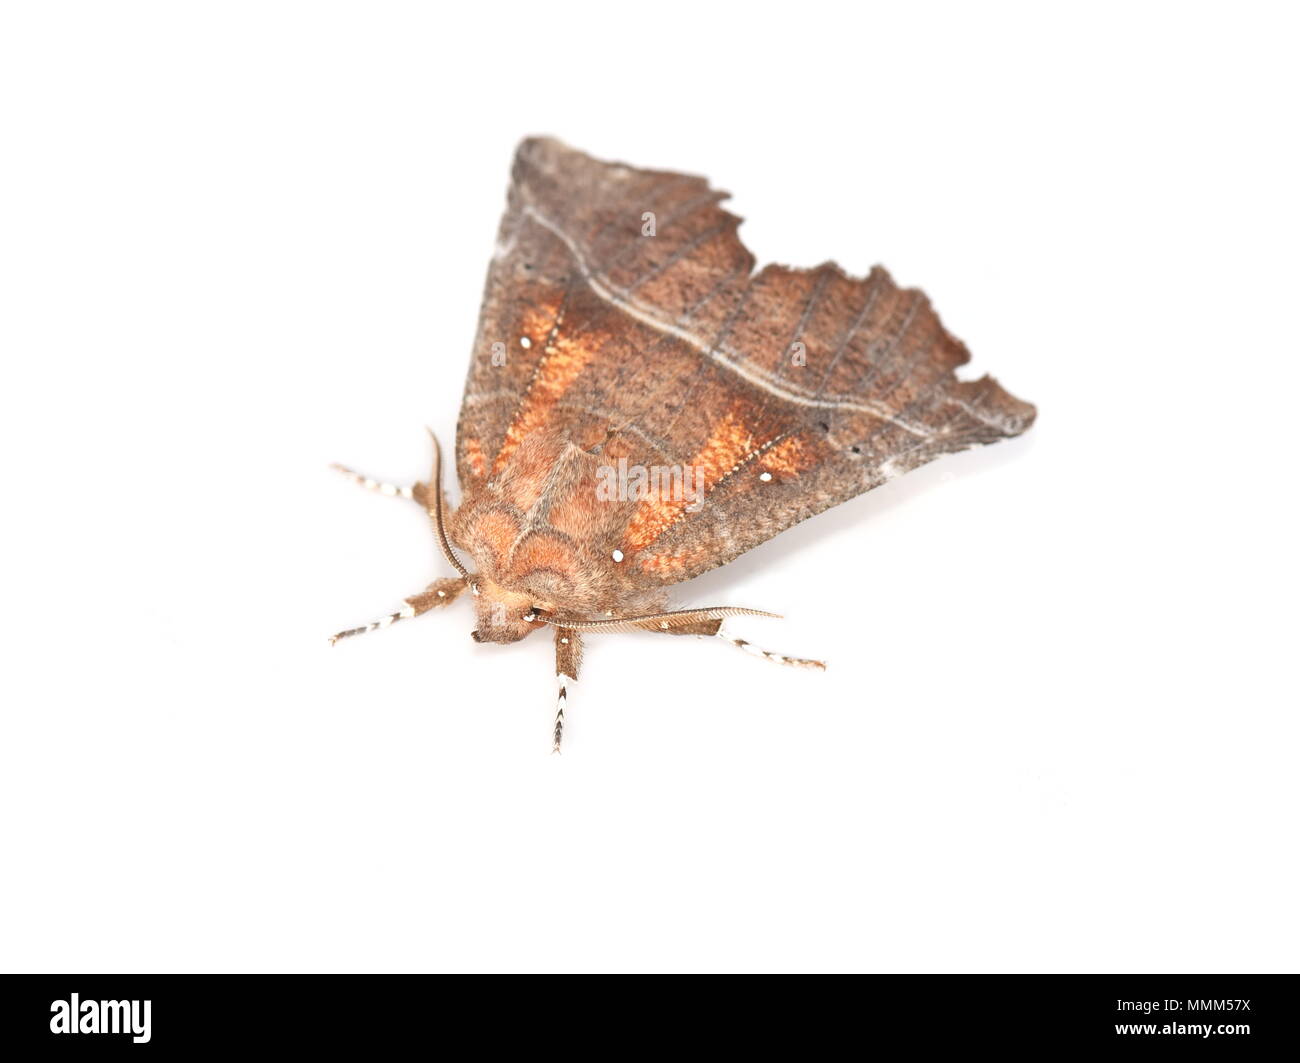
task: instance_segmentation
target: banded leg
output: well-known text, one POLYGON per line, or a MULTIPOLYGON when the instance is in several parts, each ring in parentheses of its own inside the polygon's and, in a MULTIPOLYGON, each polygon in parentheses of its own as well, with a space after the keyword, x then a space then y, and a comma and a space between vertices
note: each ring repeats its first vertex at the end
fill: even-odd
POLYGON ((553 732, 553 753, 560 753, 564 724, 564 717, 569 692, 577 682, 583 649, 581 634, 575 630, 556 627, 554 636, 556 653, 557 699, 557 707, 553 732))
POLYGON ((792 657, 762 649, 743 639, 731 636, 720 628, 711 635, 700 635, 706 638, 711 637, 720 639, 754 656, 787 666, 825 670, 826 664, 821 660, 792 657))
POLYGON ((418 616, 436 607, 450 604, 466 588, 466 580, 457 577, 437 579, 417 595, 406 598, 402 609, 363 626, 342 631, 329 637, 330 645, 336 644, 338 640, 389 627, 398 621, 418 616))
POLYGON ((425 485, 421 483, 409 486, 400 485, 379 481, 336 463, 330 467, 340 472, 365 489, 375 491, 390 497, 398 497, 415 500, 424 506, 426 497, 425 485))

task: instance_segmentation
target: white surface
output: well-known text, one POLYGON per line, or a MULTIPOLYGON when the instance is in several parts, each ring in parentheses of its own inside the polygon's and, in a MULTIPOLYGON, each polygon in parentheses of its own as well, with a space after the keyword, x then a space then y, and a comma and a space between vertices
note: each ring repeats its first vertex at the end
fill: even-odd
POLYGON ((0 36, 5 384, 0 399, 6 479, 0 792, 0 966, 43 970, 740 969, 1244 971, 1296 968, 1296 264, 1295 25, 1281 6, 875 7, 805 3, 716 12, 700 5, 6 5, 0 36), (901 283, 923 285, 984 370, 1039 407, 1039 425, 1024 439, 941 461, 790 532, 681 593, 680 602, 768 607, 788 619, 731 622, 730 629, 772 649, 829 658, 826 675, 770 667, 719 643, 593 635, 561 758, 549 755, 553 654, 544 635, 511 647, 472 645, 469 603, 328 649, 327 633, 380 616, 446 569, 415 506, 359 490, 326 468, 333 459, 402 483, 427 474, 426 422, 450 443, 514 142, 547 131, 602 157, 705 174, 729 190, 759 261, 887 265, 901 283))

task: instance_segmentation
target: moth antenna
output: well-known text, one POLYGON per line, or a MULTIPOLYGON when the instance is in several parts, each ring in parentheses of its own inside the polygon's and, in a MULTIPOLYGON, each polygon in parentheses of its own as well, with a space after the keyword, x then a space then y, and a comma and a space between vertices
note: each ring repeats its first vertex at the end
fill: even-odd
POLYGON ((568 628, 556 627, 555 636, 557 695, 556 712, 552 736, 552 753, 560 754, 564 725, 564 717, 569 692, 577 681, 583 650, 582 637, 577 631, 568 628))
POLYGON ((438 544, 448 563, 467 581, 471 575, 456 555, 446 534, 443 513, 443 495, 441 474, 442 460, 440 443, 430 427, 428 431, 434 448, 434 463, 432 489, 432 504, 428 508, 433 521, 438 544))
POLYGON ((402 609, 363 626, 347 629, 336 633, 328 638, 331 646, 336 644, 339 640, 386 628, 401 620, 408 619, 417 615, 413 607, 408 605, 402 609))
POLYGON ((375 480, 340 464, 334 462, 330 467, 340 472, 357 484, 368 490, 376 491, 390 497, 400 497, 408 499, 415 499, 414 488, 375 480))
POLYGON ((535 610, 524 619, 540 621, 570 631, 597 631, 668 630, 675 627, 732 616, 759 616, 780 619, 779 615, 761 610, 739 607, 710 607, 701 609, 690 609, 592 621, 552 617, 535 610))
POLYGON ((434 581, 423 591, 406 599, 402 609, 363 626, 341 631, 329 637, 331 647, 343 638, 351 637, 386 628, 399 621, 412 618, 440 606, 450 604, 467 586, 466 580, 459 578, 447 578, 434 581))
POLYGON ((826 667, 825 662, 819 660, 793 657, 775 653, 756 646, 744 639, 734 637, 720 629, 713 635, 701 635, 700 638, 718 638, 753 656, 791 667, 810 668, 824 671, 826 667))

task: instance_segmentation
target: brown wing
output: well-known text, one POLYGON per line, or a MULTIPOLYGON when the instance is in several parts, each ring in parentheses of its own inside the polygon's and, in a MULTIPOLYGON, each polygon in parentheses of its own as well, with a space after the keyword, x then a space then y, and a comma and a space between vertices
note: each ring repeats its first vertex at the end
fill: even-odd
POLYGON ((882 268, 856 280, 831 263, 806 271, 770 265, 759 271, 735 233, 740 220, 717 205, 727 194, 710 189, 705 179, 599 162, 549 139, 521 143, 487 288, 458 429, 457 468, 467 489, 505 469, 522 439, 545 425, 611 466, 677 469, 703 488, 703 502, 666 491, 619 510, 619 519, 596 530, 604 550, 622 552, 619 568, 630 589, 677 583, 728 561, 792 525, 948 452, 1017 435, 1033 423, 1035 408, 1010 396, 990 378, 961 383, 953 372, 970 357, 963 345, 946 332, 921 291, 898 288, 882 268))

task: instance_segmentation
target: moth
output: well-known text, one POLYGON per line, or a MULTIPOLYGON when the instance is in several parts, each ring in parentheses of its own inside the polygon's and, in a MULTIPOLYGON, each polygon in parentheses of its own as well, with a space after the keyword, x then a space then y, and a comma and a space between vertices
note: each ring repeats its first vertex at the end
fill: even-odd
POLYGON ((922 291, 899 288, 880 266, 856 279, 831 262, 809 270, 756 264, 736 233, 741 219, 719 206, 728 197, 699 177, 599 161, 549 138, 520 144, 487 281, 457 429, 455 461, 463 499, 453 510, 442 492, 442 454, 435 437, 430 482, 396 487, 338 467, 365 487, 413 500, 427 511, 439 549, 456 576, 437 579, 387 618, 333 635, 332 642, 426 613, 470 592, 477 615, 475 641, 506 644, 546 629, 554 638, 558 694, 551 746, 560 750, 569 693, 579 674, 585 635, 598 632, 643 631, 717 638, 781 664, 821 669, 822 662, 770 653, 722 631, 727 616, 775 614, 739 607, 668 609, 668 589, 737 557, 789 527, 945 454, 1019 435, 1034 422, 1035 408, 1011 396, 989 377, 963 382, 954 375, 970 354, 942 325, 922 291))

